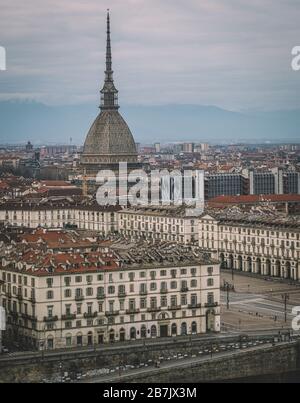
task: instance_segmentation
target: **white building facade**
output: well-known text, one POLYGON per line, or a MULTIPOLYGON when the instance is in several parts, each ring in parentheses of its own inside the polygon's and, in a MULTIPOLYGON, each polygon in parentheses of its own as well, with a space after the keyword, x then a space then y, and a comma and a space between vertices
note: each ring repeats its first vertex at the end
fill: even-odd
POLYGON ((95 231, 99 232, 104 235, 111 233, 117 232, 118 228, 118 220, 117 209, 111 208, 106 208, 102 209, 89 207, 89 208, 77 206, 76 207, 64 206, 52 206, 48 205, 34 206, 31 207, 27 205, 17 207, 8 205, 6 206, 1 205, 0 208, 0 222, 14 226, 30 228, 34 229, 38 227, 51 228, 75 227, 81 229, 95 231))
POLYGON ((0 275, 3 282, 1 288, 2 304, 8 314, 7 331, 10 338, 21 340, 40 349, 50 349, 74 347, 130 340, 206 333, 220 331, 220 282, 218 262, 206 260, 185 261, 184 256, 181 264, 177 264, 166 261, 156 264, 115 264, 99 263, 98 268, 76 269, 69 267, 61 271, 54 268, 34 271, 20 264, 14 265, 6 260, 1 263, 0 275))
POLYGON ((177 209, 141 208, 136 209, 125 209, 119 212, 118 213, 118 229, 120 234, 135 239, 167 241, 176 242, 184 244, 194 243, 198 241, 198 217, 189 217, 177 209))
POLYGON ((101 209, 99 206, 90 207, 70 206, 56 206, 43 205, 31 207, 27 205, 17 207, 9 204, 0 206, 0 222, 18 227, 25 227, 34 229, 38 227, 51 228, 59 228, 74 227, 85 230, 95 231, 105 235, 117 232, 127 237, 148 240, 172 241, 185 244, 198 242, 198 217, 187 217, 181 209, 172 208, 168 209, 159 208, 151 208, 123 209, 106 207, 101 209))
POLYGON ((299 258, 300 260, 300 230, 299 226, 282 222, 281 223, 268 219, 255 221, 251 220, 234 218, 215 218, 211 215, 204 215, 199 221, 199 248, 212 252, 214 257, 220 260, 222 268, 233 269, 239 271, 248 272, 268 276, 299 281, 300 277, 299 258))

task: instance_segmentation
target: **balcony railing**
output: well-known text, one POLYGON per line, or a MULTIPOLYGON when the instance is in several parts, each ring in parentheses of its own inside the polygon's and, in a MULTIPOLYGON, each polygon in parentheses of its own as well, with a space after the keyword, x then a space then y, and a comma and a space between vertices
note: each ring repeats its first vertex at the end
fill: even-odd
POLYGON ((188 292, 189 290, 187 286, 183 286, 185 287, 181 287, 181 292, 188 292))
POLYGON ((44 322, 53 322, 58 321, 58 316, 50 316, 52 317, 47 316, 49 317, 44 317, 44 322))
POLYGON ((119 315, 119 311, 106 311, 105 314, 107 316, 118 316, 119 315))
POLYGON ((97 298, 98 300, 105 299, 105 294, 103 293, 99 294, 97 294, 97 298))
POLYGON ((140 290, 140 295, 147 295, 148 293, 148 291, 146 290, 140 290))
POLYGON ((160 288, 160 293, 163 294, 164 294, 168 293, 168 289, 166 288, 162 288, 161 290, 160 288))
POLYGON ((149 312, 158 312, 162 309, 161 308, 156 306, 157 307, 151 307, 146 310, 149 312))
POLYGON ((189 304, 188 307, 190 309, 194 309, 201 308, 201 303, 196 303, 198 304, 189 304))
POLYGON ((167 308, 170 310, 180 310, 181 309, 181 305, 172 305, 167 308))
POLYGON ((75 301, 83 301, 84 300, 84 296, 82 295, 75 295, 75 301))
POLYGON ((76 314, 64 314, 66 315, 62 315, 62 320, 72 320, 76 319, 76 314))
POLYGON ((98 312, 92 312, 90 313, 84 313, 84 318, 87 319, 96 318, 98 316, 98 312))
POLYGON ((126 292, 119 292, 118 295, 118 297, 123 298, 127 297, 126 296, 126 292))

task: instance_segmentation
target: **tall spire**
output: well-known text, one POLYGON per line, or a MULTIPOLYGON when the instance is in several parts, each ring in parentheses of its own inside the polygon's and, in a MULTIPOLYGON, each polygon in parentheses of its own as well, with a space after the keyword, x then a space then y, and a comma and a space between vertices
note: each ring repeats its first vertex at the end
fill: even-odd
POLYGON ((108 9, 107 16, 107 35, 106 54, 106 75, 108 72, 112 72, 112 61, 111 48, 110 29, 110 18, 109 11, 108 9))
POLYGON ((106 53, 106 63, 105 78, 104 85, 101 91, 101 107, 100 105, 101 110, 110 110, 115 109, 115 110, 119 108, 118 103, 118 92, 114 85, 112 65, 111 43, 110 34, 110 15, 108 9, 107 14, 107 30, 106 53))

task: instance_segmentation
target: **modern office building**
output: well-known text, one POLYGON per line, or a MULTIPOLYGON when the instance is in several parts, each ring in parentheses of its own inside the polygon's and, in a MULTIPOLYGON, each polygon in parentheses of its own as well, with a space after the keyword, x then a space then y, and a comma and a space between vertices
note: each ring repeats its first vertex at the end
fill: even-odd
POLYGON ((219 196, 223 196, 244 195, 248 193, 248 179, 241 174, 225 174, 221 173, 219 174, 210 174, 205 176, 205 192, 206 200, 214 198, 219 196))

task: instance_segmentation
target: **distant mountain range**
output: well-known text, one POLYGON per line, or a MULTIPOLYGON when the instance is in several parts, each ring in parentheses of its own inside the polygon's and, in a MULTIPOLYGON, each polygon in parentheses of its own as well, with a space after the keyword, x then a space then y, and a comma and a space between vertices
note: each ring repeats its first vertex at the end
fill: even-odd
MULTIPOLYGON (((299 142, 300 136, 300 110, 261 112, 254 111, 244 112, 234 112, 211 106, 177 105, 165 105, 163 106, 123 106, 120 111, 127 122, 137 142, 150 144, 156 141, 163 143, 181 141, 209 142, 214 143, 261 142, 299 142)), ((0 105, 0 143, 25 143, 28 139, 35 144, 69 143, 71 137, 74 144, 83 144, 87 132, 98 112, 94 105, 89 104, 66 106, 50 106, 35 102, 25 101, 2 101, 0 105)))

